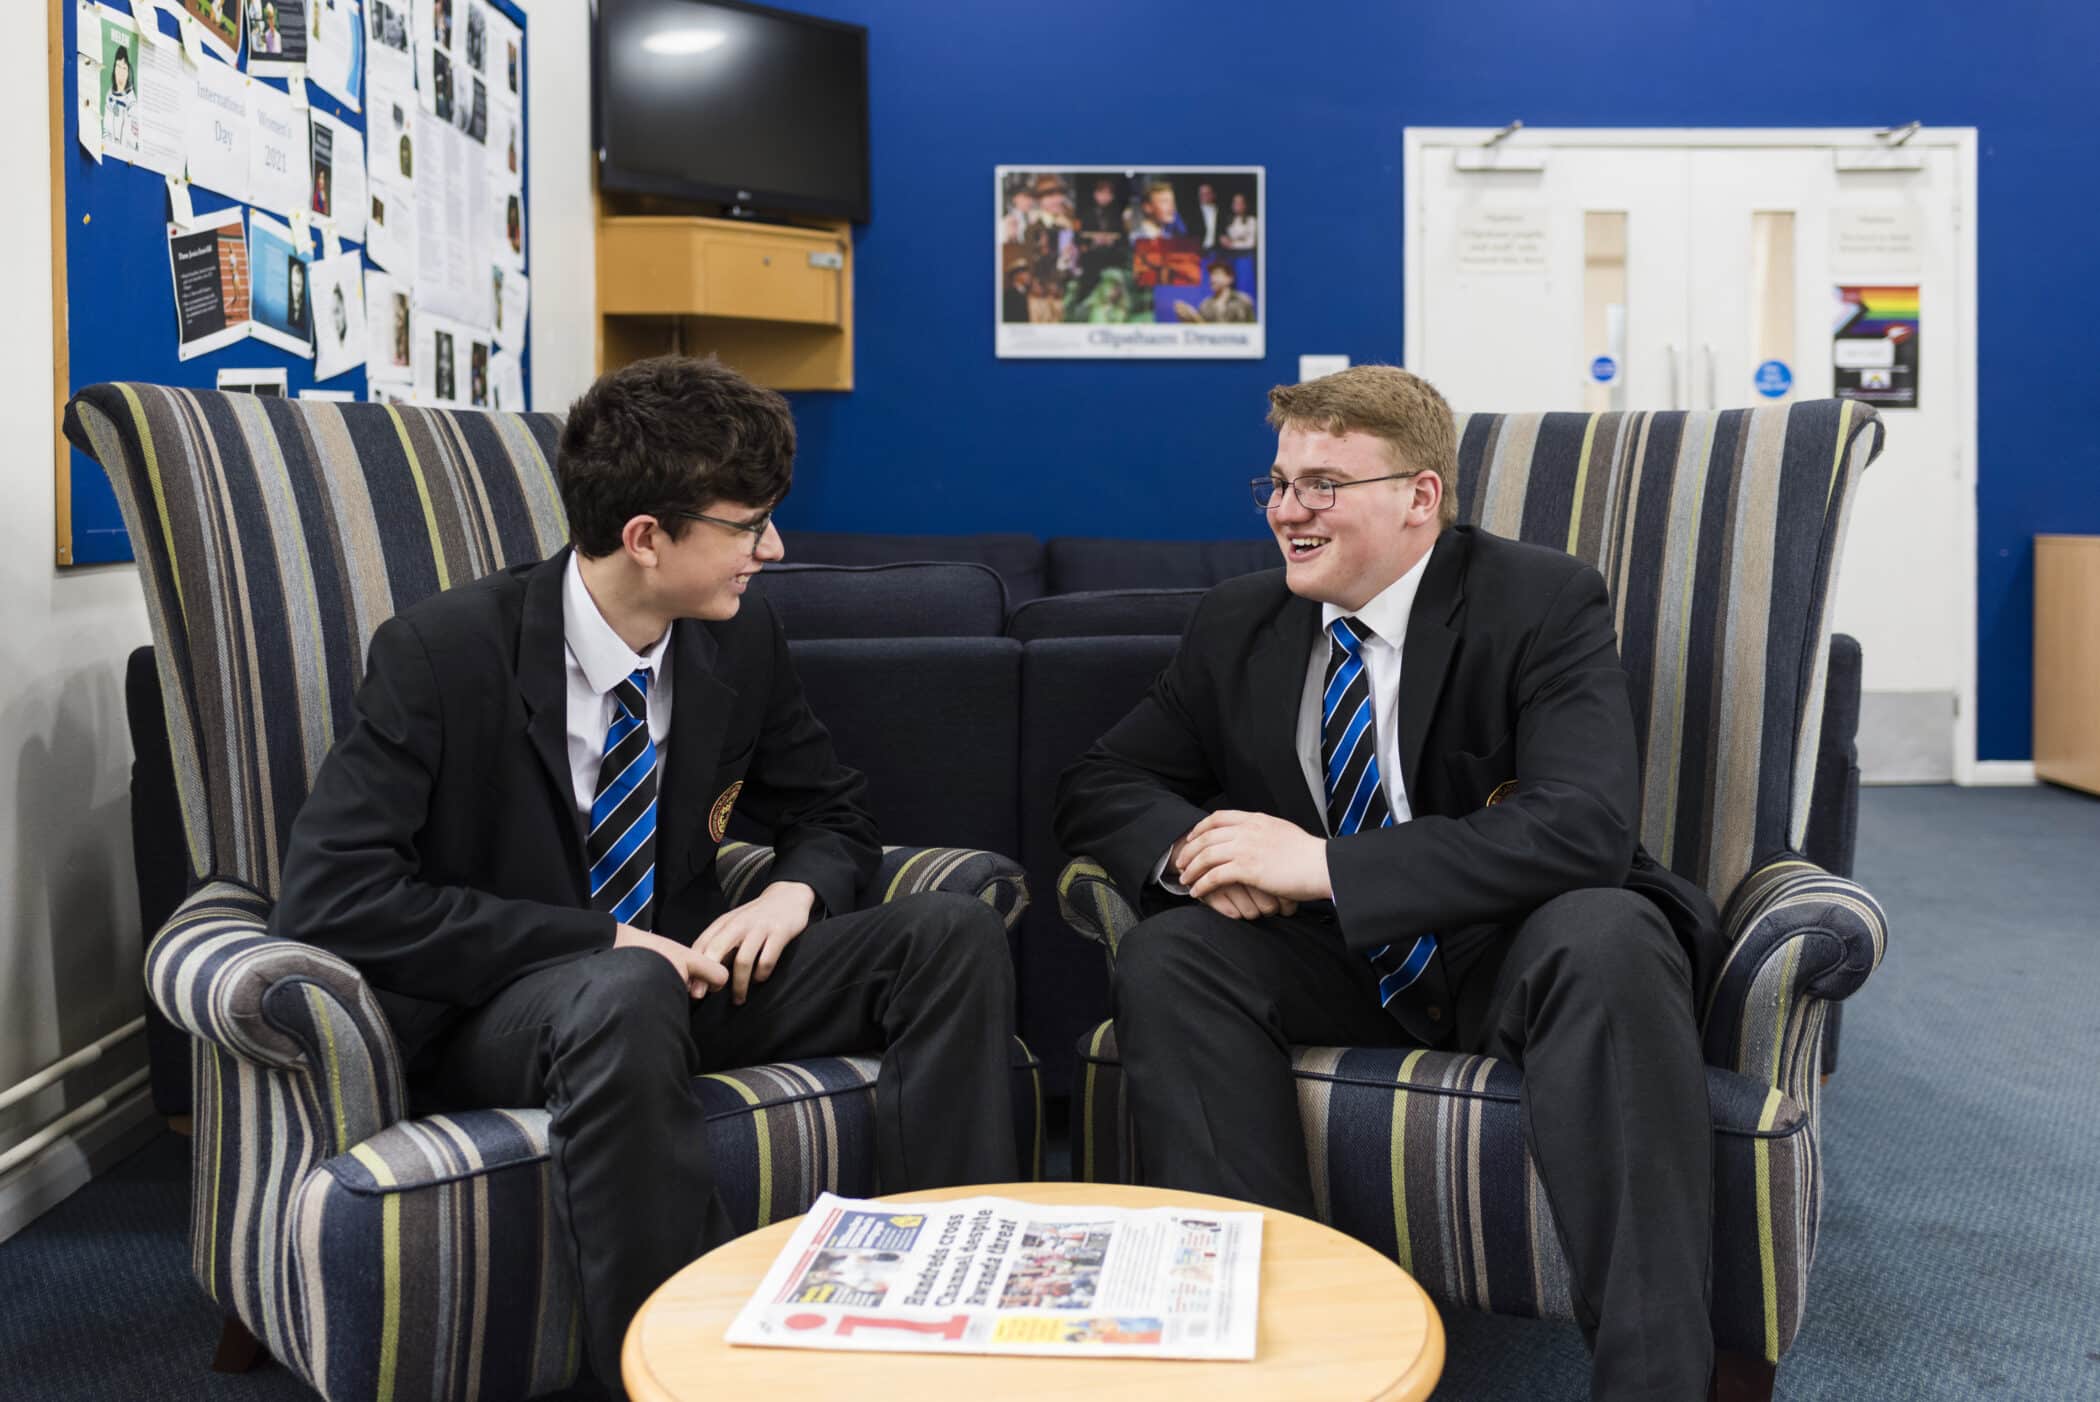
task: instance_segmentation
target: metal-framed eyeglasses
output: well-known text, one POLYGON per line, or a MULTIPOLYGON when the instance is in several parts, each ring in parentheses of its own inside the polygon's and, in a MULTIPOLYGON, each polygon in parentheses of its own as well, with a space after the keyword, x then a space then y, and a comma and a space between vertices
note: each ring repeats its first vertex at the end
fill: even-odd
POLYGON ((1287 482, 1274 476, 1257 477, 1251 481, 1254 499, 1259 509, 1266 511, 1274 509, 1283 491, 1288 488, 1302 506, 1313 512, 1325 511, 1335 505, 1337 490, 1377 482, 1407 479, 1419 475, 1420 469, 1381 477, 1337 480, 1311 475, 1287 482))
POLYGON ((751 538, 751 550, 754 555, 765 536, 773 513, 769 508, 752 521, 741 521, 689 511, 667 511, 659 514, 664 517, 673 517, 713 524, 729 529, 749 534, 751 538))

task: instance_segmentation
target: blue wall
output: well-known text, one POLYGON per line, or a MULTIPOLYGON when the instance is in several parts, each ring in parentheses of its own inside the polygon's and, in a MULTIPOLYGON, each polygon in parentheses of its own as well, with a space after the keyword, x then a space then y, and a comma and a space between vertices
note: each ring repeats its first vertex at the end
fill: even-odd
POLYGON ((804 444, 796 490, 782 516, 789 528, 1210 538, 1261 531, 1240 483, 1269 462, 1264 393, 1310 351, 1397 362, 1402 351, 1401 134, 1406 125, 1877 126, 1918 121, 1980 128, 1979 758, 2016 760, 2031 755, 2032 534, 2100 531, 2100 437, 2093 424, 2100 277, 2090 239, 2100 224, 2100 147, 2091 130, 2100 9, 2075 3, 1843 5, 1486 0, 1283 7, 1248 1, 1068 0, 1051 7, 955 0, 794 0, 794 7, 869 26, 875 215, 858 240, 856 391, 796 396, 804 444), (991 173, 996 163, 1265 164, 1271 354, 1264 362, 1000 362, 993 354, 991 173))

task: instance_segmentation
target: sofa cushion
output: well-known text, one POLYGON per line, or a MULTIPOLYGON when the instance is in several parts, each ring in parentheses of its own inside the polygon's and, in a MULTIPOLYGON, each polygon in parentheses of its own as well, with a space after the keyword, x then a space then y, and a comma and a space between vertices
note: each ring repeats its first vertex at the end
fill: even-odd
POLYGON ((1003 579, 1010 599, 1017 604, 1044 593, 1043 545, 1035 536, 1021 533, 991 533, 960 535, 912 535, 847 532, 806 532, 789 529, 785 534, 789 561, 858 566, 927 561, 980 563, 993 569, 1003 579))
MULTIPOLYGON (((812 710, 830 732, 840 760, 867 775, 869 803, 884 842, 903 845, 974 847, 1012 856, 1019 854, 1015 773, 1019 741, 1020 644, 1002 636, 938 638, 868 638, 790 641, 791 656, 812 710)), ((742 831, 733 820, 731 832, 764 841, 765 835, 742 831)))
MULTIPOLYGON (((1036 1046, 1064 1046, 1109 1012, 1106 959, 1060 919, 1057 880, 1069 855, 1058 846, 1052 822, 1059 776, 1144 695, 1172 657, 1179 640, 1170 634, 1117 637, 1043 638, 1026 643, 1021 652, 1020 855, 1027 870, 1032 902, 1023 919, 1017 969, 1025 1028, 1036 1046)), ((1057 1057, 1049 1067, 1049 1094, 1062 1095, 1070 1091, 1071 1062, 1057 1057)))
POLYGON ((1206 590, 1201 588, 1102 590, 1044 596, 1017 607, 1007 621, 1007 635, 1025 642, 1049 638, 1148 635, 1180 636, 1206 590))
MULTIPOLYGON (((1044 548, 1047 593, 1108 590, 1171 588, 1207 588, 1230 578, 1280 566, 1280 555, 1273 539, 1265 534, 1244 540, 1172 541, 1063 537, 1051 539, 1044 548)), ((1256 512, 1249 500, 1250 529, 1256 512)))
POLYGON ((788 638, 795 640, 915 637, 996 637, 1003 631, 1007 598, 999 574, 987 565, 960 562, 915 562, 868 566, 787 563, 766 568, 751 584, 771 604, 788 638))

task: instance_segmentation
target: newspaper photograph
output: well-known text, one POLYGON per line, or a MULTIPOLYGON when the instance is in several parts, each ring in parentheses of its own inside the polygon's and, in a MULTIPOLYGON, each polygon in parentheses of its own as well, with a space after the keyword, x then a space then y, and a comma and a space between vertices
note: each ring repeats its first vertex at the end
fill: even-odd
POLYGON ((730 1344, 846 1350, 1237 1360, 1255 1357, 1262 1221, 1260 1212, 1206 1212, 1180 1208, 1126 1209, 1036 1205, 990 1196, 907 1206, 824 1195, 814 1204, 726 1335, 730 1344))

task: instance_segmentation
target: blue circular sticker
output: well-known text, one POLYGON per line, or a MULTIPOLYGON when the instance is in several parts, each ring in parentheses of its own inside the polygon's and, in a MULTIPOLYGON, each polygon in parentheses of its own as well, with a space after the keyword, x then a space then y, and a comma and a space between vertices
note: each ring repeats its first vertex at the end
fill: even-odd
POLYGON ((1767 360, 1758 366, 1754 375, 1754 382, 1757 392, 1767 398, 1781 398, 1790 391, 1793 381, 1789 367, 1781 360, 1767 360))
POLYGON ((1612 356, 1597 356, 1590 364, 1589 371, 1592 380, 1600 384, 1611 384, 1618 378, 1619 368, 1618 363, 1612 356))

